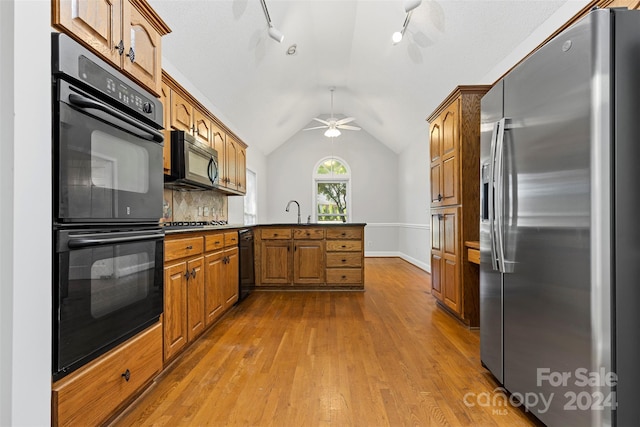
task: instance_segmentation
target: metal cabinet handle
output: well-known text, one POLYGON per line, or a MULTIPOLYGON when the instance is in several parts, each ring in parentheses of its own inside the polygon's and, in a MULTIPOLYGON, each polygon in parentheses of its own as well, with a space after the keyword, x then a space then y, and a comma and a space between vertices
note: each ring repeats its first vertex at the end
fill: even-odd
POLYGON ((188 250, 194 249, 193 248, 193 246, 191 245, 189 245, 185 248, 188 250))
POLYGON ((442 201, 442 197, 443 198, 441 194, 438 194, 438 201, 442 201))
POLYGON ((222 242, 218 241, 213 242, 217 245, 218 245, 222 242))
POLYGON ((346 245, 342 245, 341 248, 346 248, 346 245))
POLYGON ((121 378, 122 377, 128 382, 130 380, 131 374, 129 369, 125 369, 127 370, 125 372, 121 374, 121 378))
POLYGON ((193 268, 191 273, 191 277, 194 278, 196 277, 196 270, 197 269, 193 268))
POLYGON ((133 48, 131 46, 128 53, 126 56, 129 57, 129 58, 132 64, 135 60, 135 52, 133 48))
POLYGON ((122 56, 124 52, 124 45, 123 40, 119 40, 121 41, 116 45, 115 44, 114 49, 118 51, 119 55, 122 56))
POLYGON ((346 279, 346 276, 344 275, 341 276, 342 279, 346 279))
POLYGON ((185 273, 184 278, 185 276, 186 280, 188 280, 190 276, 190 272, 187 270, 185 273))
POLYGON ((344 264, 347 260, 346 259, 342 259, 342 261, 344 264))

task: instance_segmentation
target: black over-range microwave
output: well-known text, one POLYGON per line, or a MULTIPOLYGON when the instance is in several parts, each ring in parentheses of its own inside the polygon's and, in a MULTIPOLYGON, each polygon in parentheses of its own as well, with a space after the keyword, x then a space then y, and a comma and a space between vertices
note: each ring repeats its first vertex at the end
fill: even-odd
POLYGON ((219 177, 218 154, 216 150, 207 145, 196 140, 195 137, 183 131, 171 131, 171 175, 164 174, 165 187, 186 190, 200 190, 213 189, 218 187, 219 177))

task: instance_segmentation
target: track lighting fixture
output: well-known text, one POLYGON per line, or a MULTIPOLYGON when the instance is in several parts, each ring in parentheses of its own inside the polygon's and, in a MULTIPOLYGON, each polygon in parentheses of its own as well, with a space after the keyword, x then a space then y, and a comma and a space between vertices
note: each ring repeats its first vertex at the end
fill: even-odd
POLYGON ((267 21, 268 27, 268 33, 271 38, 279 43, 283 42, 284 36, 279 30, 274 27, 269 14, 265 0, 261 0, 262 7, 267 21))
POLYGON ((394 32, 392 36, 392 40, 394 45, 399 43, 402 39, 407 28, 412 14, 414 9, 420 6, 422 0, 404 0, 403 4, 406 14, 405 20, 402 27, 401 31, 394 32))

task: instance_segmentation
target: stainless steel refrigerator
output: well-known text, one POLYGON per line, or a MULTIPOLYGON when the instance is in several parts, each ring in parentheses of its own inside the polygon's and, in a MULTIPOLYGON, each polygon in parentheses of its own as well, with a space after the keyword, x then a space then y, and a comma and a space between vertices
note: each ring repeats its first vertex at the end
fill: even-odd
POLYGON ((551 426, 640 425, 640 145, 640 12, 617 9, 598 9, 559 34, 505 76, 482 98, 481 135, 480 311, 481 361, 504 387, 540 420, 551 426))

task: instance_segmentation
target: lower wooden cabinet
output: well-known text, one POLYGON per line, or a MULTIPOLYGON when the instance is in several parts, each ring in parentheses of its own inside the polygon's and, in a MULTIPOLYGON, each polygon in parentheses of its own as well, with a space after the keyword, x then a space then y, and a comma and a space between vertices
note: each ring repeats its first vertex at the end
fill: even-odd
POLYGON ((462 294, 460 274, 461 254, 460 229, 460 207, 435 209, 431 210, 432 220, 432 246, 431 253, 432 283, 432 294, 458 316, 463 317, 462 304, 462 294))
POLYGON ((289 228, 264 226, 256 229, 256 286, 267 288, 292 288, 307 289, 332 287, 337 288, 362 289, 364 285, 364 271, 363 252, 364 224, 354 224, 352 225, 316 225, 287 227, 289 228))
POLYGON ((222 232, 190 233, 168 235, 165 239, 165 274, 164 307, 165 324, 164 335, 164 360, 168 361, 177 355, 191 342, 198 338, 202 332, 224 314, 238 299, 238 236, 237 231, 222 232))
POLYGON ((141 333, 75 372, 53 384, 52 391, 52 426, 78 426, 101 425, 132 400, 162 369, 162 323, 157 323, 141 333))

